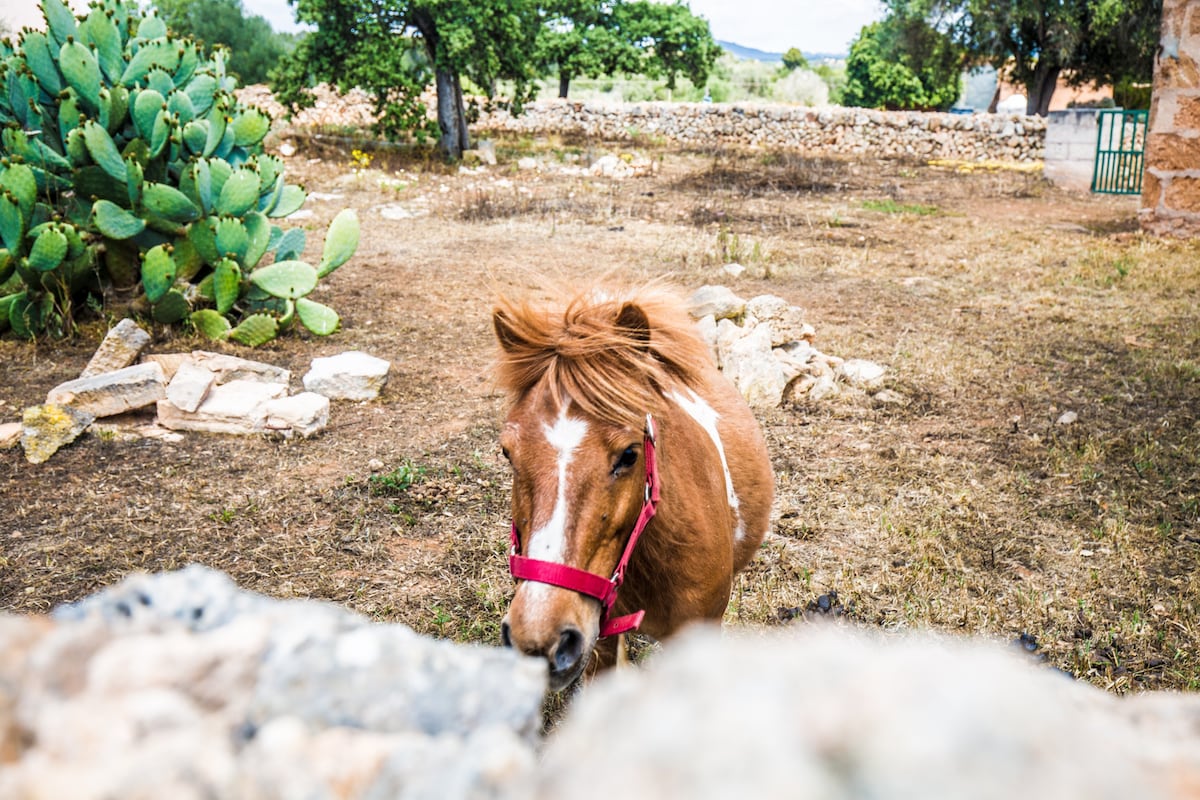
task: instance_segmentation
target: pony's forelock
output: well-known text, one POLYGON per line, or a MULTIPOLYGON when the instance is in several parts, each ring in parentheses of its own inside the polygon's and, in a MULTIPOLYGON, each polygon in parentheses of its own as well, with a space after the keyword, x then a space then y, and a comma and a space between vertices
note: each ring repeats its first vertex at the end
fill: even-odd
POLYGON ((579 292, 563 305, 539 305, 502 296, 497 299, 494 320, 501 347, 497 372, 498 384, 516 401, 541 382, 562 403, 569 400, 578 405, 584 413, 608 423, 640 430, 645 414, 661 410, 664 391, 675 385, 696 386, 711 363, 707 347, 701 340, 678 295, 656 285, 633 291, 619 291, 593 286, 579 292), (629 305, 639 310, 647 325, 644 329, 621 327, 617 322, 629 305))

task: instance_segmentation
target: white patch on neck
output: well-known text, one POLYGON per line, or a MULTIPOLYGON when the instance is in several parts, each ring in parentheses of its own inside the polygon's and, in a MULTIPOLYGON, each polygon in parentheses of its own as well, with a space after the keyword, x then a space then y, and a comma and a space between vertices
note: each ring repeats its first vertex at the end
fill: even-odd
POLYGON ((740 512, 740 504, 734 486, 718 427, 719 414, 706 402, 689 388, 687 397, 677 392, 672 392, 670 396, 709 436, 715 446, 722 465, 727 492, 727 501, 736 518, 735 540, 740 541, 744 538, 745 532, 744 522, 740 512))
MULTIPOLYGON (((566 539, 568 515, 567 498, 568 470, 575 452, 587 434, 589 424, 584 420, 567 416, 569 405, 565 403, 554 425, 544 424, 543 429, 547 440, 557 452, 557 494, 552 515, 544 525, 532 533, 529 539, 528 557, 556 563, 565 563, 566 539)), ((552 587, 538 582, 529 582, 524 585, 530 601, 540 601, 552 587)))

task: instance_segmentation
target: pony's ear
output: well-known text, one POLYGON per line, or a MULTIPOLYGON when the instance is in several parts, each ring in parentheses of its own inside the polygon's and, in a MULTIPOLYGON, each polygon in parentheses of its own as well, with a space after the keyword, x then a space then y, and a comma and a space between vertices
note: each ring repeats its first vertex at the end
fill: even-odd
POLYGON ((498 308, 493 311, 492 322, 497 339, 502 349, 506 352, 512 352, 523 348, 525 343, 518 333, 511 319, 503 309, 498 308))
POLYGON ((616 319, 616 327, 622 332, 641 345, 644 350, 649 345, 650 339, 650 326, 648 318, 640 306, 633 303, 624 303, 616 319))

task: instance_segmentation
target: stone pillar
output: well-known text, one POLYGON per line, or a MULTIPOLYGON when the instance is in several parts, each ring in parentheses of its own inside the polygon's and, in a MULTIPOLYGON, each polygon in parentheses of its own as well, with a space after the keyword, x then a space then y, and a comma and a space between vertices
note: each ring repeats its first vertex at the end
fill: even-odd
POLYGON ((1190 236, 1200 235, 1200 87, 1200 4, 1192 0, 1164 0, 1160 43, 1155 62, 1142 200, 1139 216, 1143 229, 1151 233, 1190 236))

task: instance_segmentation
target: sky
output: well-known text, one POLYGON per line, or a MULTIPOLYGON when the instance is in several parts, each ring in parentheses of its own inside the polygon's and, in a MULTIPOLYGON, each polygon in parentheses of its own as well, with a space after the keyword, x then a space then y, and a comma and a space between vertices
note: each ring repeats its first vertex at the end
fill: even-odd
MULTIPOLYGON (((781 52, 797 46, 804 52, 847 53, 851 40, 865 24, 883 16, 881 0, 689 0, 693 12, 709 20, 714 38, 771 52, 781 52)), ((263 16, 277 31, 297 31, 292 9, 285 0, 242 0, 248 14, 263 16)), ((41 27, 36 0, 0 0, 0 14, 15 31, 26 25, 41 27)), ((72 0, 72 6, 81 9, 87 5, 83 0, 72 0)))

